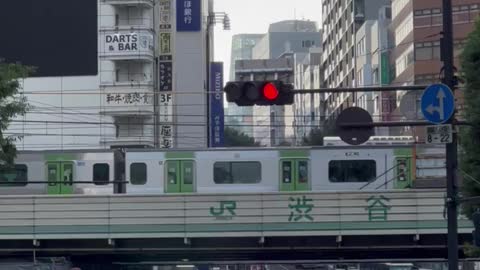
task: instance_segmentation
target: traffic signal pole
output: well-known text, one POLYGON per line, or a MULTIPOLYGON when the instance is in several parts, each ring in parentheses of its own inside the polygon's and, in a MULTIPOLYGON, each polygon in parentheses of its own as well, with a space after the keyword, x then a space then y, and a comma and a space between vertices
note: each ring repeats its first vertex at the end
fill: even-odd
MULTIPOLYGON (((457 153, 457 134, 454 129, 452 136, 452 143, 446 145, 447 173, 447 209, 448 231, 448 270, 458 270, 458 233, 457 210, 458 201, 457 194, 458 190, 456 176, 458 164, 457 153)), ((444 65, 444 79, 443 83, 447 85, 455 95, 454 74, 453 39, 452 8, 452 0, 443 0, 443 36, 441 44, 442 48, 441 52, 442 54, 444 65)), ((448 123, 453 125, 455 128, 455 109, 454 112, 448 123)))

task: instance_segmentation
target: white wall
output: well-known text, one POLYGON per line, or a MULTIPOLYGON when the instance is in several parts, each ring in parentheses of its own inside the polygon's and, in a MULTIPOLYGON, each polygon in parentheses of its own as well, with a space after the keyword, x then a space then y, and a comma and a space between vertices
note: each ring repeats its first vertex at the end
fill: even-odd
POLYGON ((98 90, 99 81, 98 76, 82 76, 78 77, 64 77, 30 78, 23 81, 23 90, 31 107, 30 112, 24 117, 17 118, 9 127, 8 134, 25 134, 24 139, 16 144, 19 150, 64 149, 85 148, 102 148, 99 143, 102 135, 114 134, 114 126, 105 123, 112 123, 112 119, 100 115, 101 97, 98 90))

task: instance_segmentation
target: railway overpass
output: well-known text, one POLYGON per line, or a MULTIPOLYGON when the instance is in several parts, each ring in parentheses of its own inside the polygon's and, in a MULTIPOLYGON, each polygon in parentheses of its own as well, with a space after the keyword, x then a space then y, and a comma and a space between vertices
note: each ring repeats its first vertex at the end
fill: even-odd
MULTIPOLYGON (((143 196, 125 195, 91 196, 0 196, 0 256, 70 256, 87 260, 104 260, 130 262, 141 261, 185 262, 246 261, 299 261, 387 259, 445 259, 447 255, 446 240, 447 225, 444 216, 444 192, 438 189, 422 190, 359 192, 253 193, 249 194, 192 194, 143 196)), ((472 222, 460 215, 459 220, 460 246, 471 240, 472 222)))

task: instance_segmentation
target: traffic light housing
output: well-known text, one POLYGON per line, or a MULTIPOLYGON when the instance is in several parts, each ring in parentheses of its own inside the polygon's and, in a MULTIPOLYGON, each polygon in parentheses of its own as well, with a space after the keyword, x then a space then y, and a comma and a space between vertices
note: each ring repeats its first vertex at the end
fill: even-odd
POLYGON ((477 211, 473 213, 472 217, 472 221, 474 226, 473 237, 473 242, 476 247, 480 247, 480 211, 477 210, 477 211))
POLYGON ((293 85, 284 83, 281 81, 235 81, 233 82, 228 82, 224 89, 227 97, 227 101, 236 103, 239 106, 251 106, 258 105, 262 106, 281 105, 288 105, 293 104, 294 100, 293 85))

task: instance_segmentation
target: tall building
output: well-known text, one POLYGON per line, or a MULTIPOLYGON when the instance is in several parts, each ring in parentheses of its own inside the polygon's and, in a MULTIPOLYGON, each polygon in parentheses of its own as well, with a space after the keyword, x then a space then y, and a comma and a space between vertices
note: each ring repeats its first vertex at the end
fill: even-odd
POLYGON ((235 61, 240 60, 244 60, 253 59, 253 49, 258 42, 265 34, 237 34, 232 37, 231 59, 230 74, 230 80, 235 80, 235 61))
MULTIPOLYGON (((355 62, 356 56, 356 33, 366 20, 374 20, 378 18, 378 12, 381 7, 389 4, 390 0, 322 0, 323 14, 323 73, 323 86, 328 88, 345 87, 353 87, 357 86, 355 78, 356 74, 355 70, 356 66, 355 62)), ((354 104, 355 98, 351 93, 330 93, 325 96, 328 106, 326 113, 327 120, 331 124, 339 113, 345 108, 354 104)))
MULTIPOLYGON (((235 61, 252 59, 253 49, 257 43, 265 34, 239 34, 232 37, 232 41, 230 73, 230 79, 231 81, 235 80, 235 61)), ((227 124, 244 133, 250 136, 253 136, 253 107, 241 107, 237 106, 233 103, 229 103, 228 106, 225 120, 227 124)))
MULTIPOLYGON (((391 80, 391 68, 389 62, 390 54, 393 49, 392 44, 392 38, 389 32, 389 28, 391 21, 391 6, 384 6, 379 10, 378 19, 374 20, 367 20, 358 30, 356 34, 356 69, 357 87, 363 87, 389 85, 391 80)), ((356 105, 364 109, 370 113, 374 121, 380 121, 387 120, 385 117, 388 112, 385 108, 389 101, 389 97, 388 93, 382 92, 361 92, 356 95, 356 105)), ((388 135, 388 130, 384 128, 377 128, 375 134, 379 136, 384 136, 388 135)))
MULTIPOLYGON (((32 45, 31 49, 42 48, 43 54, 34 55, 34 59, 47 54, 54 61, 57 52, 64 52, 66 47, 70 49, 60 62, 71 72, 25 79, 23 83, 23 89, 32 107, 30 113, 11 124, 11 131, 26 137, 17 144, 21 150, 38 149, 104 148, 144 147, 177 148, 207 147, 208 125, 207 64, 213 55, 211 43, 213 39, 212 29, 205 18, 213 13, 213 0, 86 0, 81 3, 74 1, 59 6, 59 11, 75 9, 71 14, 82 12, 82 28, 64 30, 79 35, 71 39, 74 44, 60 42, 48 47, 32 45), (93 57, 94 72, 79 73, 71 67, 83 66, 93 57), (93 40, 93 53, 71 62, 88 49, 86 39, 93 40), (80 29, 92 29, 93 37, 85 35, 80 29), (83 8, 92 4, 92 12, 87 14, 83 8), (72 49, 76 43, 84 44, 80 49, 72 49)), ((57 20, 49 25, 62 25, 61 16, 45 15, 48 20, 57 20)), ((59 30, 48 29, 58 37, 59 30)), ((48 61, 46 66, 39 66, 40 70, 45 71, 48 66, 48 61)), ((29 28, 37 22, 29 22, 29 28)), ((44 14, 52 14, 50 9, 44 14)), ((27 23, 31 17, 26 16, 27 23)), ((22 5, 30 5, 24 1, 22 5)), ((64 22, 69 23, 77 19, 64 22)))
MULTIPOLYGON (((394 79, 392 83, 396 85, 429 84, 441 81, 442 66, 440 42, 442 35, 442 2, 434 0, 392 0, 392 19, 391 30, 394 34, 394 49, 390 60, 394 66, 394 79)), ((468 34, 473 30, 475 20, 480 12, 480 0, 452 0, 455 68, 460 69, 459 57, 468 34)), ((415 97, 404 99, 406 92, 401 91, 396 94, 394 104, 390 107, 391 115, 400 115, 407 118, 420 117, 418 102, 419 96, 408 94, 415 97)), ((413 129, 414 133, 420 140, 424 137, 422 129, 413 129)), ((459 106, 461 109, 461 91, 458 91, 459 106)))
POLYGON ((267 33, 257 43, 253 49, 252 59, 275 59, 280 57, 285 53, 298 53, 302 52, 307 53, 311 47, 320 47, 322 35, 319 31, 317 23, 312 21, 292 20, 288 20, 271 24, 267 33))
MULTIPOLYGON (((294 145, 302 145, 303 139, 307 137, 313 129, 323 129, 322 125, 321 116, 324 109, 324 94, 313 94, 298 95, 295 96, 295 101, 293 105, 293 111, 294 145)), ((322 74, 321 69, 321 48, 311 48, 308 53, 298 53, 294 54, 294 83, 295 89, 319 89, 321 86, 321 78, 322 74)), ((286 120, 287 120, 293 116, 285 116, 286 120)))

